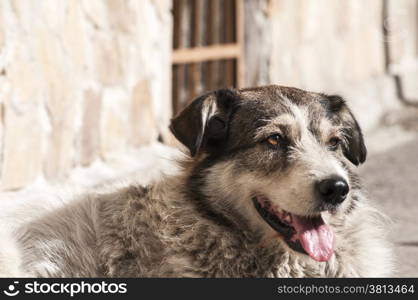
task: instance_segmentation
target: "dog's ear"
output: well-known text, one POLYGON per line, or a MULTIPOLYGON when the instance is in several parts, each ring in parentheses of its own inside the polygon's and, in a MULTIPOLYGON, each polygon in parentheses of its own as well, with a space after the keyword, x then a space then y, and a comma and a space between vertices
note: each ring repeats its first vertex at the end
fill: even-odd
POLYGON ((231 113, 232 109, 239 98, 235 91, 227 89, 223 89, 203 95, 194 100, 177 116, 171 120, 170 130, 178 140, 190 150, 191 156, 194 156, 202 150, 206 148, 210 142, 219 142, 226 137, 228 130, 228 120, 231 113))
POLYGON ((357 121, 354 116, 350 110, 347 106, 343 98, 337 95, 328 96, 329 102, 329 107, 330 112, 338 116, 344 128, 344 132, 346 140, 346 143, 343 144, 343 152, 346 158, 352 162, 353 164, 357 166, 365 161, 367 154, 367 150, 364 141, 363 135, 360 127, 357 121))

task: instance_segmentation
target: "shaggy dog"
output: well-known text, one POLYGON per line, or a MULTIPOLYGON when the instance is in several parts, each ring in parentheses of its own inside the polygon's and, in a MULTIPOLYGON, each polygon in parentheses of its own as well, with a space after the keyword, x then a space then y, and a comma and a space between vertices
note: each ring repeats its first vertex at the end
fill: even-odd
POLYGON ((391 251, 385 240, 385 231, 380 220, 380 214, 372 208, 362 193, 356 167, 366 160, 366 150, 359 125, 341 97, 309 92, 294 88, 278 86, 266 86, 239 90, 221 90, 209 93, 196 99, 173 120, 170 127, 176 138, 190 150, 190 159, 181 162, 182 169, 179 175, 166 177, 161 181, 146 187, 132 185, 105 193, 91 193, 22 227, 14 235, 12 252, 20 258, 0 257, 2 275, 16 268, 20 276, 65 277, 325 277, 384 276, 391 274, 391 251))

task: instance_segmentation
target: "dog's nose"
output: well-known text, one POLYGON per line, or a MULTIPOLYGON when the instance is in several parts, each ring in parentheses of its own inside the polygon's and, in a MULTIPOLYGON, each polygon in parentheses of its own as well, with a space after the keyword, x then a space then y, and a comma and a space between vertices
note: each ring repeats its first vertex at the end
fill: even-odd
POLYGON ((349 191, 349 187, 347 183, 343 178, 337 176, 320 181, 317 188, 322 199, 324 201, 328 203, 336 205, 342 203, 345 199, 349 191))

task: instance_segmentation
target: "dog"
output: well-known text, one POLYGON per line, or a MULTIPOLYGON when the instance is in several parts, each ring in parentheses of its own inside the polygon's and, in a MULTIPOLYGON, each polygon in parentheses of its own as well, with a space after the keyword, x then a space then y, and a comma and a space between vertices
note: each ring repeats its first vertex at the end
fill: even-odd
POLYGON ((380 214, 365 197, 356 170, 365 160, 367 153, 360 127, 346 103, 340 96, 310 92, 295 88, 273 85, 239 90, 225 89, 210 92, 196 99, 171 121, 170 130, 185 147, 189 157, 180 162, 181 172, 144 187, 134 184, 103 193, 90 193, 19 228, 13 235, 13 254, 19 253, 19 259, 0 259, 12 266, 1 265, 2 276, 9 270, 16 270, 13 275, 48 277, 383 277, 392 274, 392 251, 386 236, 387 228, 380 214))

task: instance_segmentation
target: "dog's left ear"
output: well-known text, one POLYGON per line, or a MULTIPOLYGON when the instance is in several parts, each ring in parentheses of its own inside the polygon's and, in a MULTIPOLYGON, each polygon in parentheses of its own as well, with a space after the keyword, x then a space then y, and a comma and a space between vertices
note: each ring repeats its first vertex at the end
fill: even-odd
POLYGON ((352 113, 346 104, 343 98, 337 95, 326 96, 329 100, 329 108, 332 113, 338 116, 344 128, 344 132, 346 141, 343 146, 343 152, 346 158, 352 162, 353 164, 357 166, 365 161, 367 154, 367 150, 364 141, 363 135, 360 127, 357 121, 352 113))
POLYGON ((235 91, 226 89, 216 91, 201 96, 196 99, 175 117, 171 121, 170 129, 176 138, 189 149, 192 157, 201 151, 207 149, 212 144, 220 141, 226 137, 227 133, 228 120, 233 107, 239 97, 235 91))

